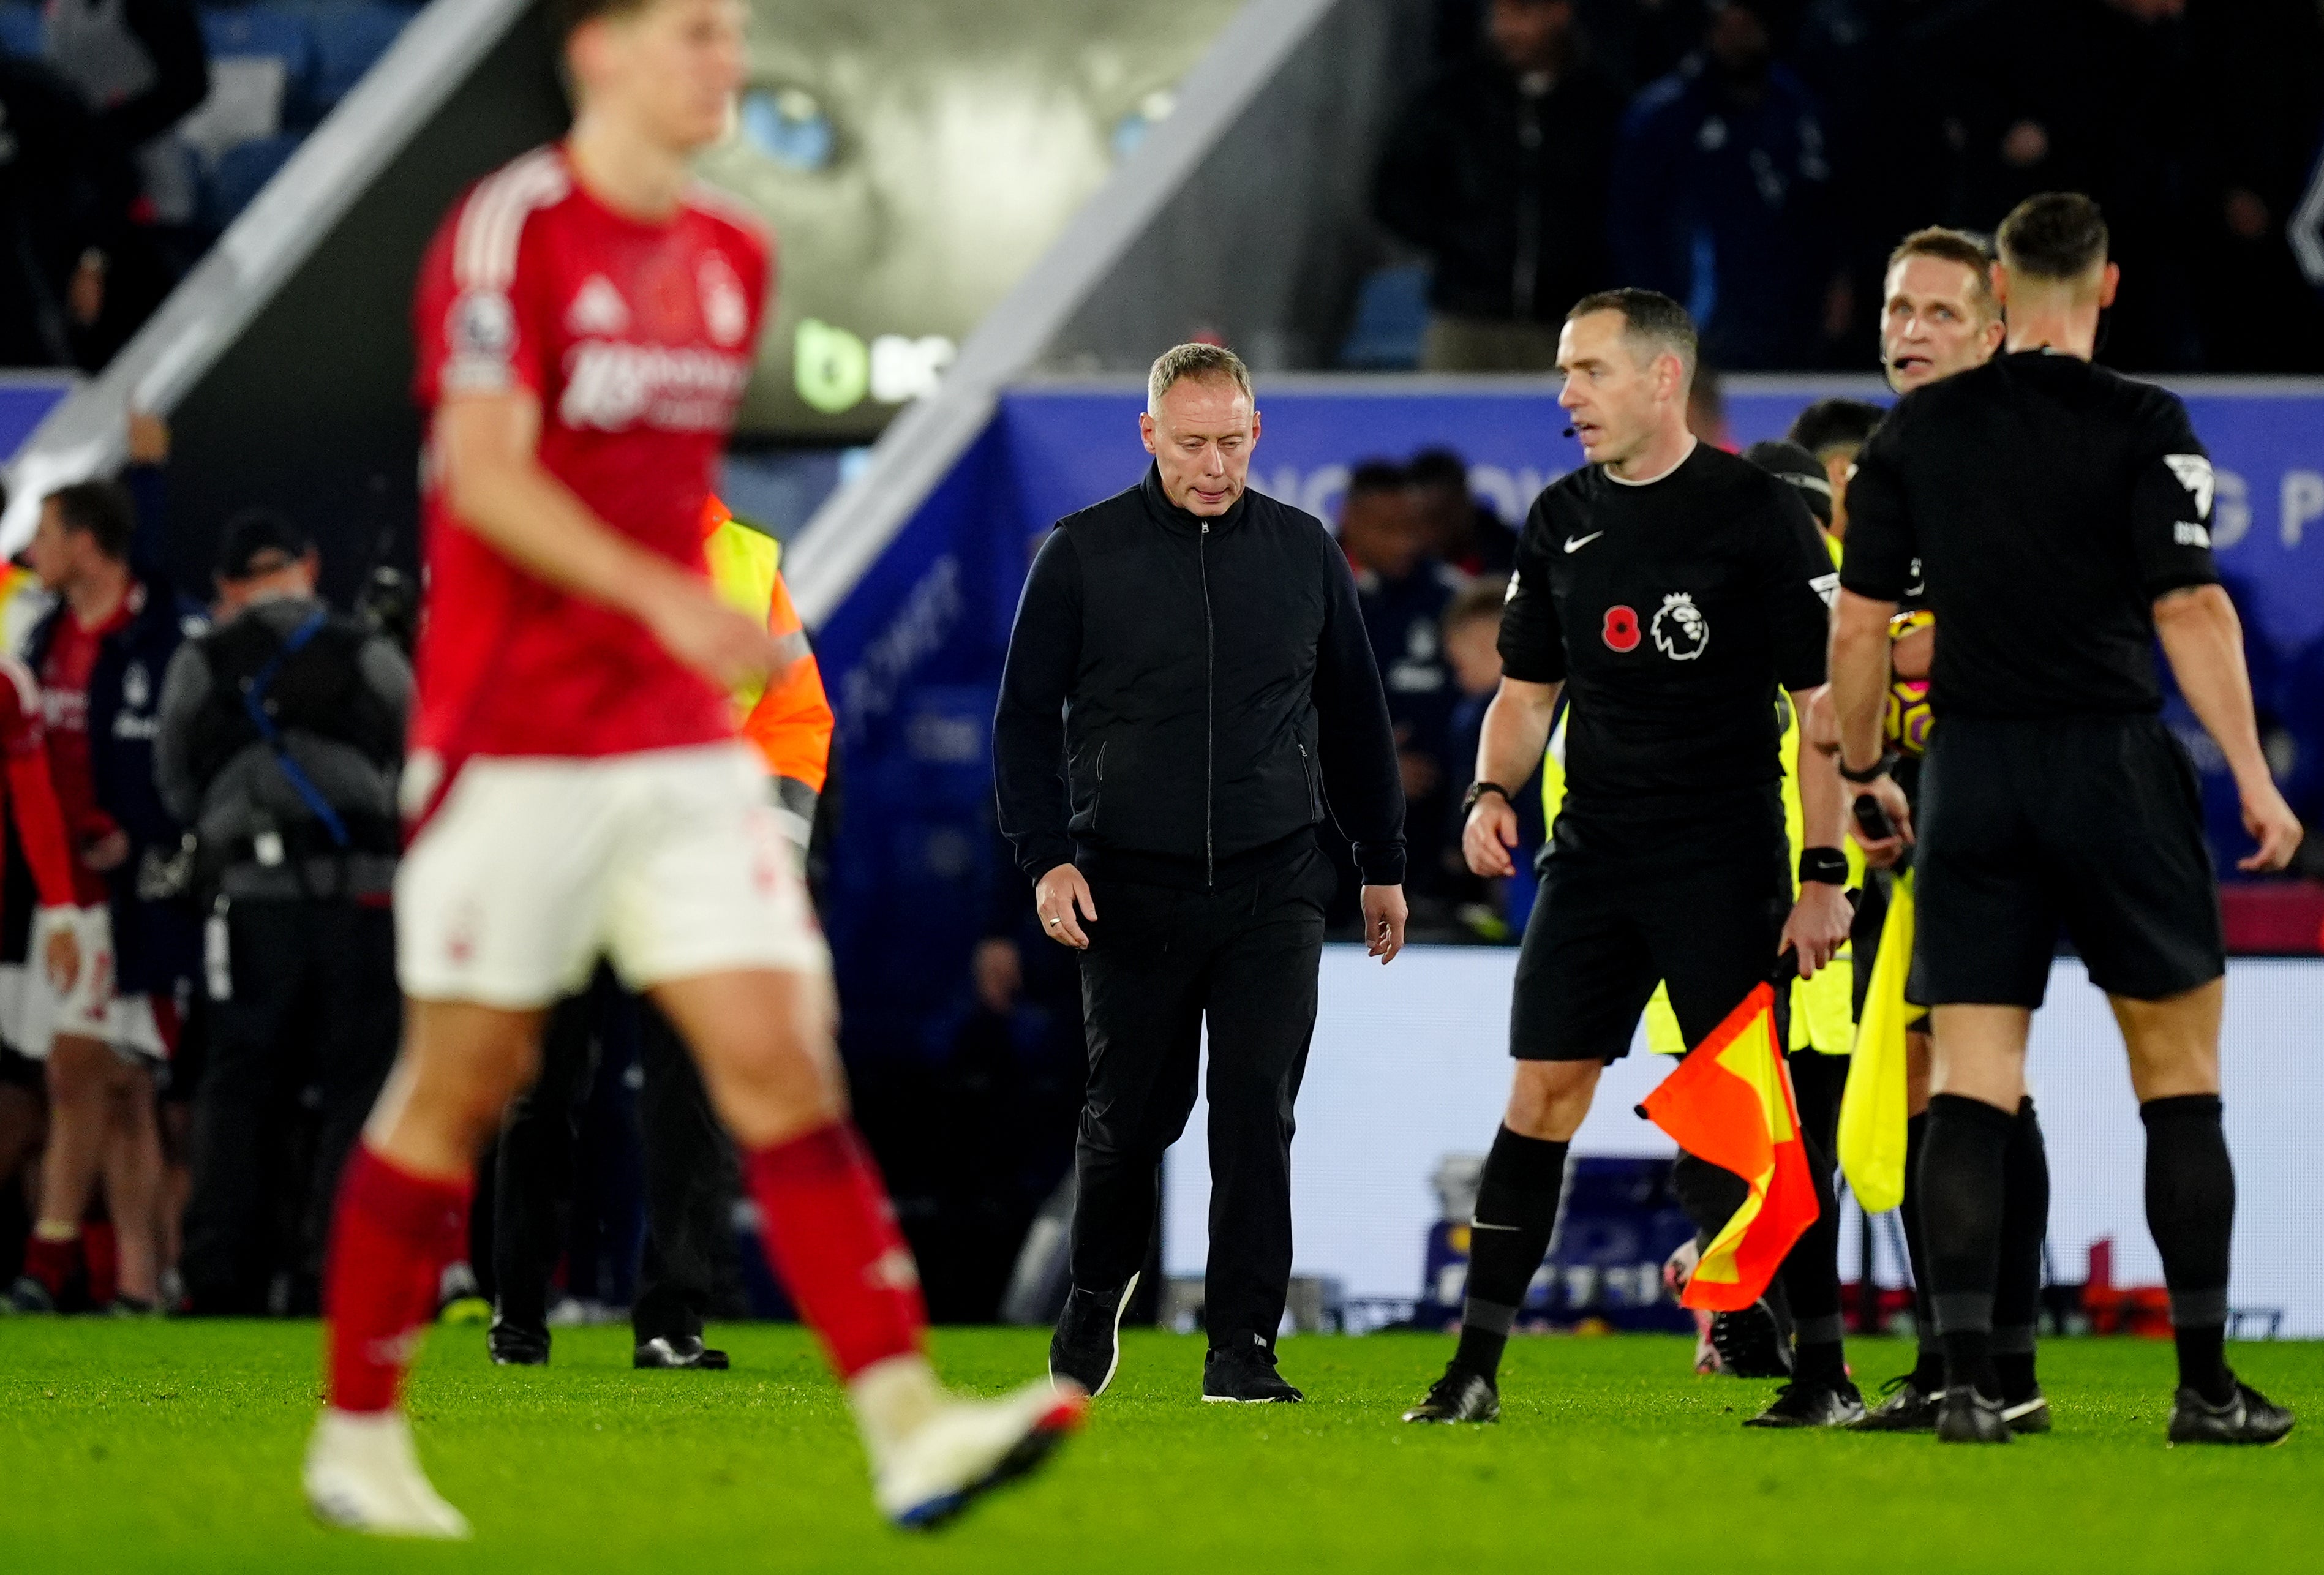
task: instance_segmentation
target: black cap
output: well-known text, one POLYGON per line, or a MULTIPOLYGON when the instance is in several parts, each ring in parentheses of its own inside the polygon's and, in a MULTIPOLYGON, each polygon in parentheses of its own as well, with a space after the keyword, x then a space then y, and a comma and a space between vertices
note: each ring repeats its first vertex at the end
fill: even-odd
POLYGON ((1744 452, 1743 457, 1797 488, 1821 525, 1830 528, 1833 518, 1833 498, 1829 475, 1823 464, 1802 446, 1784 440, 1768 440, 1753 445, 1744 452))
POLYGON ((221 535, 215 571, 219 579, 229 581, 245 579, 263 573, 270 573, 304 557, 314 548, 310 537, 288 516, 272 509, 254 508, 239 512, 228 520, 221 535), (272 554, 283 561, 270 563, 263 560, 272 554))

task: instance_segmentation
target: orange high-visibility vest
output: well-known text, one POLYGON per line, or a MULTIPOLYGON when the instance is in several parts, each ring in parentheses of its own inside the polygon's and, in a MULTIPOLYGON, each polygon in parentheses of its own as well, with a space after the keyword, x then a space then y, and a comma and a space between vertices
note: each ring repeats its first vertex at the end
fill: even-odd
POLYGON ((715 495, 706 506, 704 523, 706 553, 718 594, 732 605, 755 616, 763 612, 770 632, 778 637, 791 659, 784 669, 735 691, 742 732, 764 759, 793 841, 804 848, 826 775, 835 718, 821 680, 818 664, 779 572, 779 543, 736 520, 715 495))

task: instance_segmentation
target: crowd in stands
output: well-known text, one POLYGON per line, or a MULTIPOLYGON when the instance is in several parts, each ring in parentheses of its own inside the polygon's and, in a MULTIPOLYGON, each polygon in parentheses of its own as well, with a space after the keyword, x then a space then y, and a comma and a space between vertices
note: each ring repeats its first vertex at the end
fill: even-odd
MULTIPOLYGON (((1883 258, 1904 233, 1935 223, 1987 234, 2020 198, 2044 189, 2088 191, 2104 206, 2127 281, 2102 355, 2142 371, 2310 372, 2324 362, 2324 14, 2310 0, 1439 0, 1437 41, 1443 63, 1400 115, 1376 174, 1373 207, 1381 226, 1425 261, 1427 314, 1416 359, 1433 371, 1540 371, 1553 364, 1557 322, 1582 293, 1618 284, 1655 288, 1687 304, 1702 327, 1705 361, 1728 371, 1870 368, 1870 313, 1883 258)), ((1410 269, 1377 274, 1371 289, 1391 297, 1410 269)))
POLYGON ((125 342, 311 131, 383 53, 419 7, 416 0, 0 0, 0 366, 99 369, 125 342))

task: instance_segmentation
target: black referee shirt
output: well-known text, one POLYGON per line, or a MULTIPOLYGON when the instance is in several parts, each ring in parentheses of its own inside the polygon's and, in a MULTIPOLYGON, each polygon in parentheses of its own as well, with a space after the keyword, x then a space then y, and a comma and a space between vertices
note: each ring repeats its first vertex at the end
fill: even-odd
POLYGON ((1809 511, 1794 487, 1740 458, 1700 444, 1674 471, 1652 484, 1623 484, 1592 465, 1553 483, 1534 503, 1522 535, 1499 639, 1506 676, 1524 682, 1564 682, 1571 706, 1566 736, 1567 806, 1596 822, 1655 821, 1781 778, 1776 689, 1808 689, 1824 683, 1832 566, 1809 511))
POLYGON ((1930 704, 1939 715, 2055 717, 2155 713, 2162 700, 2153 656, 2153 601, 2173 590, 2218 581, 2209 535, 2213 487, 2210 462, 2176 396, 2074 357, 2036 352, 2008 355, 1907 394, 1882 422, 1861 454, 1847 495, 1849 523, 1842 585, 1870 600, 1900 602, 1926 577, 1925 602, 1939 620, 1930 704))

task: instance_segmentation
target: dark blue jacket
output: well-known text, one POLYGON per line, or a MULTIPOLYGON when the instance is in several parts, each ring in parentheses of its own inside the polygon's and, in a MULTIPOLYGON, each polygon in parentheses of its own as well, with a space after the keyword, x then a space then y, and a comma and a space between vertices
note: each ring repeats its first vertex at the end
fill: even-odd
MULTIPOLYGON (((159 866, 179 855, 185 828, 165 808, 156 784, 153 749, 163 674, 180 643, 208 628, 202 607, 175 592, 159 576, 140 575, 132 585, 132 622, 105 640, 91 676, 88 723, 96 800, 129 837, 130 856, 107 876, 121 992, 172 994, 180 981, 192 979, 199 961, 198 922, 188 897, 140 897, 141 882, 151 892, 159 866)), ((33 629, 25 659, 37 673, 44 662, 66 608, 61 603, 33 629)))
POLYGON ((1623 124, 1615 158, 1609 226, 1618 272, 1627 284, 1656 290, 1686 305, 1698 322, 1705 362, 1725 370, 1780 369, 1811 364, 1821 345, 1822 295, 1840 262, 1831 204, 1831 171, 1820 112, 1810 90, 1783 67, 1772 67, 1758 103, 1747 106, 1732 100, 1699 54, 1639 94, 1623 124))

